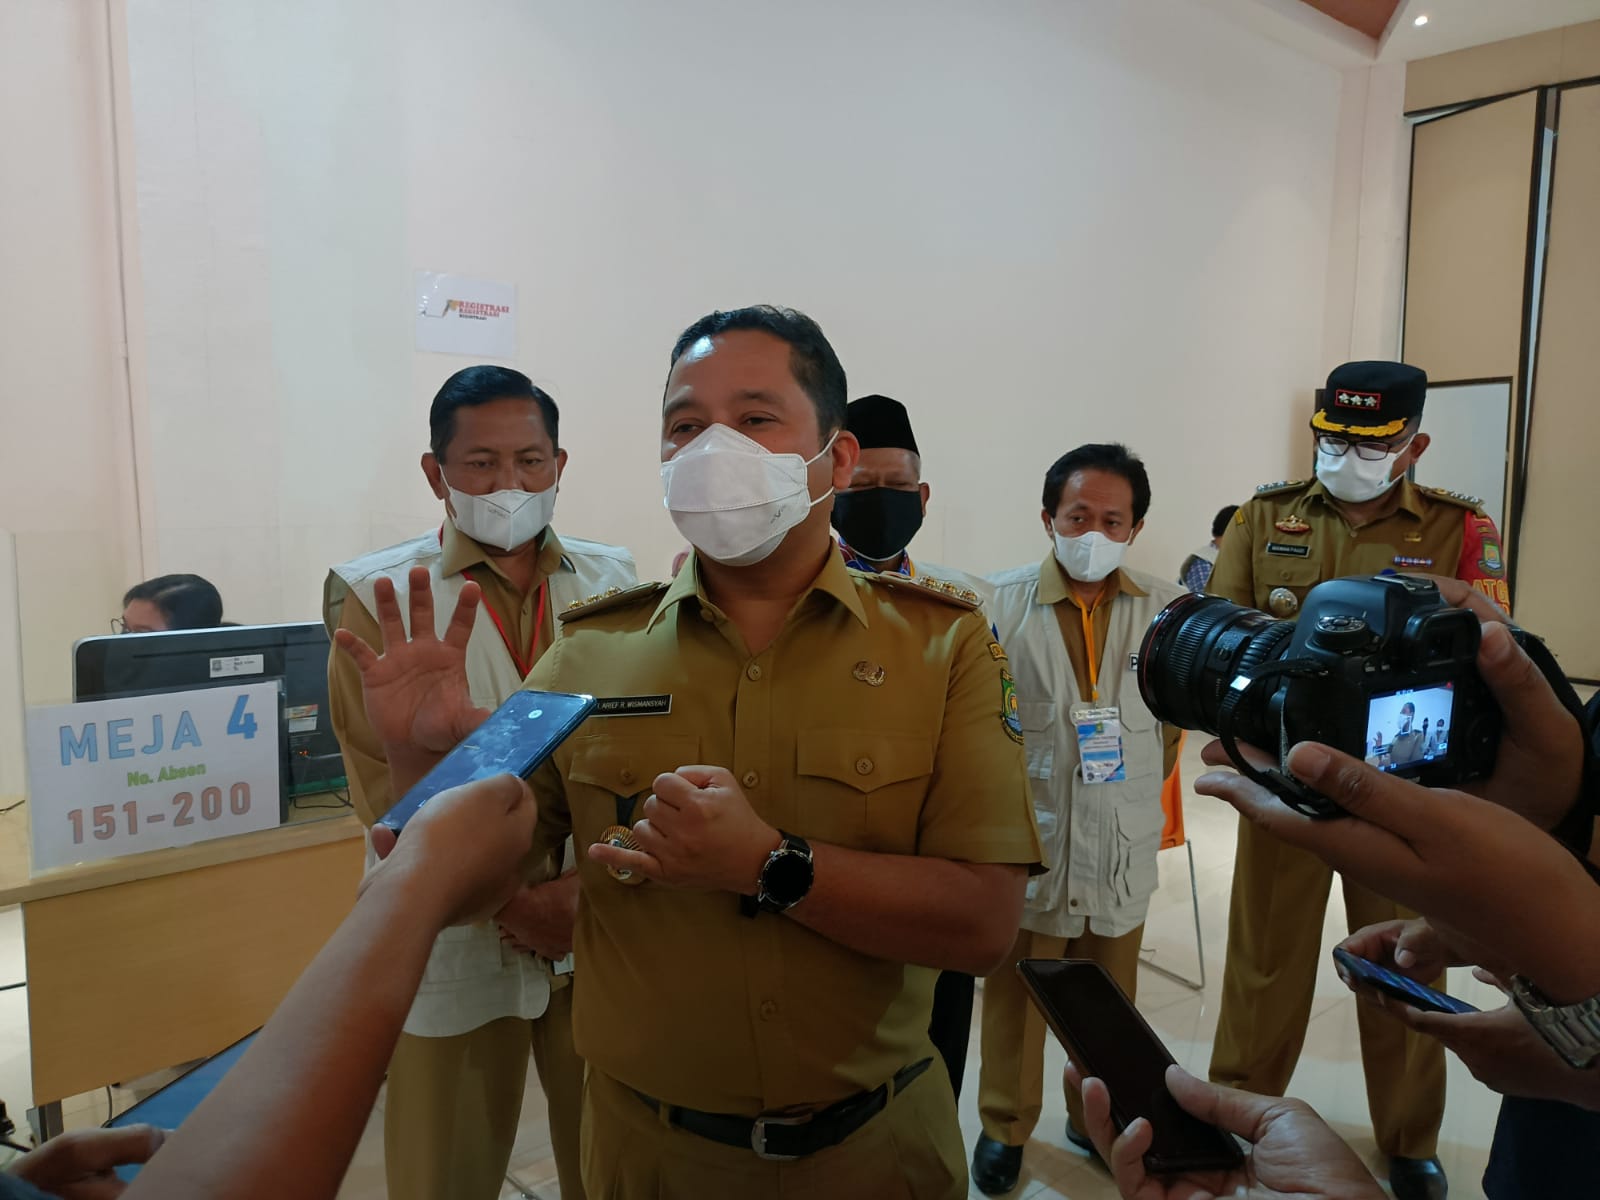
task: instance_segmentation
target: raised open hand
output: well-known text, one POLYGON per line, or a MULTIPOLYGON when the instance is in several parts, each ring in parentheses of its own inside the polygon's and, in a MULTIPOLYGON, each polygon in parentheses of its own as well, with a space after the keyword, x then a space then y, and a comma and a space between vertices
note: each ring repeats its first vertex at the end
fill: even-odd
POLYGON ((426 568, 414 567, 409 574, 409 637, 392 581, 380 578, 375 585, 376 617, 384 638, 381 656, 347 629, 336 631, 337 649, 351 658, 361 675, 367 715, 390 760, 430 760, 450 750, 489 715, 472 703, 466 671, 466 650, 481 597, 476 583, 466 582, 443 637, 438 637, 429 576, 426 568))

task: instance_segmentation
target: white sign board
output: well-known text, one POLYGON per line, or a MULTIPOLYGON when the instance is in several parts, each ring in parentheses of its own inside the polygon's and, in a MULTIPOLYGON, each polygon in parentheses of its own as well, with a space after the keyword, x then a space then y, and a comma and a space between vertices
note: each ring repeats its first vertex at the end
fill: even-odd
POLYGON ((26 714, 33 867, 34 872, 149 850, 174 847, 279 825, 280 751, 278 729, 279 688, 271 681, 236 686, 30 709, 26 714))
POLYGON ((516 336, 515 285, 474 279, 452 274, 420 271, 416 272, 416 348, 422 351, 463 355, 481 358, 510 359, 515 356, 516 336))

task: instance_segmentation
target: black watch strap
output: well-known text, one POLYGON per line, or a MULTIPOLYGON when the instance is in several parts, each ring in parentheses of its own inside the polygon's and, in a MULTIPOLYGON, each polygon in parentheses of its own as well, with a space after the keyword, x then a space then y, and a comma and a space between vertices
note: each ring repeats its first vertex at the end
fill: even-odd
POLYGON ((783 912, 803 900, 809 892, 814 877, 811 846, 804 838, 779 830, 780 844, 768 857, 762 869, 754 896, 741 896, 740 909, 743 916, 752 917, 763 911, 775 913, 783 912))

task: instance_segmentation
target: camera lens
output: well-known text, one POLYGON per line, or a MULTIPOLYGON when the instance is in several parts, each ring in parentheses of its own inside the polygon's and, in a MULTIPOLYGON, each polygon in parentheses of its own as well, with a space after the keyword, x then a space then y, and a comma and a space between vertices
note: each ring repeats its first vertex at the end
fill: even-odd
MULTIPOLYGON (((1170 603, 1154 620, 1143 638, 1138 663, 1138 682, 1143 700, 1160 721, 1218 735, 1218 712, 1231 682, 1243 671, 1279 657, 1287 647, 1295 626, 1293 621, 1280 620, 1220 598, 1189 594, 1170 603)), ((1239 711, 1233 720, 1234 734, 1242 740, 1265 746, 1277 745, 1276 715, 1262 706, 1239 711)))

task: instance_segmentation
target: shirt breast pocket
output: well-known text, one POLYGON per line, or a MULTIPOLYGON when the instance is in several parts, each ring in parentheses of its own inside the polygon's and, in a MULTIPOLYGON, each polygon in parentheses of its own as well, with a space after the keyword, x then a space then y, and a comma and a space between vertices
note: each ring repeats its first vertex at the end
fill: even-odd
POLYGON ((794 832, 825 842, 878 853, 915 854, 919 821, 931 779, 934 751, 932 739, 925 734, 859 731, 848 729, 822 729, 797 732, 797 783, 801 827, 794 832))
POLYGON ((637 810, 659 775, 699 762, 699 738, 693 735, 593 735, 574 740, 572 758, 568 773, 568 799, 576 842, 583 846, 593 842, 606 827, 618 823, 631 823, 639 817, 637 810))
POLYGON ((1315 553, 1315 547, 1296 543, 1294 548, 1308 551, 1304 557, 1263 552, 1257 561, 1255 579, 1255 603, 1258 608, 1270 612, 1269 601, 1272 592, 1280 588, 1288 588, 1302 601, 1307 592, 1322 579, 1325 568, 1315 553))

